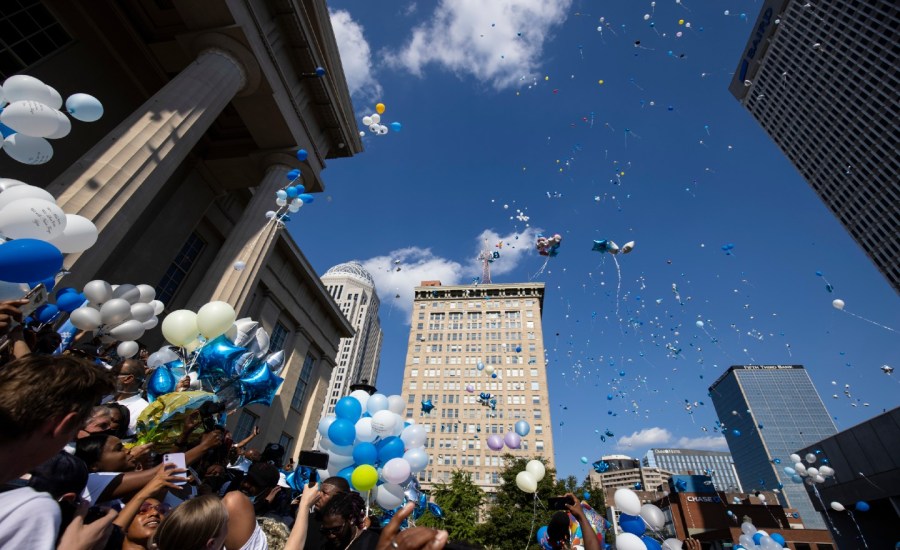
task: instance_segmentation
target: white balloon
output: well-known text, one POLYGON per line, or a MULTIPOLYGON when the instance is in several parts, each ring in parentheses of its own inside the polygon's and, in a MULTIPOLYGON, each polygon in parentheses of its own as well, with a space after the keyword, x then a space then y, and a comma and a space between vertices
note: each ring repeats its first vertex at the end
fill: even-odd
POLYGON ((64 212, 54 202, 33 198, 27 198, 14 201, 9 204, 0 211, 0 234, 9 239, 17 239, 28 238, 48 241, 63 233, 67 220, 64 212))
POLYGON ((206 339, 213 339, 225 333, 234 323, 236 319, 236 314, 234 308, 226 302, 222 301, 214 301, 208 303, 201 307, 197 314, 197 324, 200 332, 206 339))
POLYGON ((83 293, 93 306, 98 306, 112 298, 112 287, 108 282, 101 280, 93 280, 86 284, 83 289, 83 293))
POLYGON ((407 480, 411 473, 410 465, 404 458, 393 458, 385 463, 382 470, 382 476, 386 482, 398 484, 407 480))
POLYGON ((99 233, 97 227, 88 219, 79 215, 71 214, 65 214, 66 220, 66 224, 62 234, 50 240, 50 243, 57 247, 62 253, 79 253, 85 251, 96 243, 99 233))
POLYGON ((408 462, 413 473, 417 473, 423 470, 427 467, 429 460, 428 454, 422 446, 417 448, 411 448, 406 451, 403 458, 408 462))
POLYGON ((845 508, 840 502, 834 501, 830 503, 830 506, 833 510, 838 511, 843 511, 846 509, 845 508))
POLYGON ((139 302, 131 305, 131 314, 132 318, 142 323, 151 320, 155 315, 153 308, 150 304, 139 302))
POLYGON ((647 550, 645 543, 640 538, 633 534, 629 533, 622 533, 616 535, 615 545, 617 550, 647 550))
MULTIPOLYGON (((392 433, 396 423, 397 415, 386 409, 382 409, 374 413, 372 417, 372 428, 374 433, 383 437, 392 433)), ((369 403, 371 404, 371 398, 369 403)))
POLYGON ((239 272, 246 268, 246 262, 242 261, 238 261, 234 262, 233 267, 234 270, 239 272))
POLYGON ((813 464, 817 461, 817 457, 815 453, 807 453, 805 457, 807 463, 812 464, 813 464))
POLYGON ((0 281, 0 301, 18 300, 28 293, 30 289, 29 285, 26 283, 17 283, 2 281, 0 281))
POLYGON ((58 131, 60 123, 55 110, 43 103, 31 100, 24 100, 11 103, 0 114, 0 122, 22 134, 34 137, 46 137, 52 135, 58 131))
POLYGON ((356 440, 360 442, 372 442, 379 436, 374 433, 372 426, 372 417, 366 417, 358 420, 355 425, 356 431, 356 440))
POLYGON ((137 343, 133 341, 126 341, 120 343, 117 347, 117 355, 122 358, 130 358, 137 354, 139 350, 139 347, 137 343))
POLYGON ((373 124, 379 124, 381 119, 380 115, 376 113, 375 113, 370 116, 370 118, 373 124))
POLYGON ((47 139, 60 139, 67 136, 71 131, 71 121, 66 115, 59 111, 56 111, 56 115, 58 123, 57 130, 51 134, 46 136, 47 139))
POLYGON ((369 398, 369 394, 364 390, 355 390, 349 394, 349 396, 355 398, 361 405, 363 411, 367 411, 367 403, 369 398))
POLYGON ((92 122, 97 120, 103 116, 103 109, 102 105, 98 99, 87 94, 77 93, 68 97, 66 101, 66 108, 70 115, 78 120, 86 122, 92 122))
POLYGON ((152 286, 145 284, 136 285, 140 295, 140 302, 148 304, 154 300, 156 296, 156 291, 152 286))
POLYGON ((131 305, 138 303, 140 298, 140 292, 135 285, 129 284, 123 284, 115 287, 113 291, 113 298, 118 298, 126 300, 131 305))
POLYGON ((28 184, 19 180, 8 178, 0 178, 0 192, 5 191, 10 188, 18 186, 27 186, 28 184))
POLYGON ((148 303, 154 308, 154 315, 161 315, 164 311, 165 305, 160 301, 155 299, 148 303))
POLYGON ((367 402, 367 411, 372 415, 380 411, 388 409, 389 404, 386 396, 379 393, 377 393, 370 396, 367 402))
POLYGON ((52 102, 52 96, 46 85, 38 79, 27 75, 15 75, 6 79, 3 84, 3 93, 5 100, 11 103, 16 101, 25 100, 33 100, 48 104, 52 102))
POLYGON ((16 133, 7 136, 4 140, 2 148, 11 158, 21 163, 29 165, 39 165, 48 162, 53 156, 53 146, 44 138, 28 136, 20 133, 16 133))
POLYGON ((677 539, 673 538, 669 538, 664 541, 662 545, 663 550, 682 550, 683 546, 683 542, 677 539))
POLYGON ((177 354, 168 346, 163 346, 157 351, 150 355, 147 360, 147 366, 151 368, 155 368, 159 366, 175 360, 179 358, 177 354))
POLYGON ((330 426, 334 421, 337 417, 334 415, 327 415, 321 419, 318 425, 318 433, 322 436, 323 440, 328 440, 328 430, 330 426))
MULTIPOLYGON (((28 198, 33 198, 47 201, 55 204, 55 199, 52 194, 41 188, 23 183, 22 185, 14 185, 0 193, 0 210, 15 201, 28 198)), ((5 180, 12 182, 17 180, 5 180)))
POLYGON ((168 342, 176 346, 185 346, 194 341, 199 333, 197 325, 197 314, 189 310, 178 310, 172 312, 165 317, 162 324, 162 329, 163 335, 168 342))
POLYGON ((661 509, 654 505, 650 504, 641 505, 640 516, 653 530, 661 530, 665 524, 665 516, 661 509))
POLYGON ((530 473, 535 480, 535 482, 540 482, 544 478, 546 471, 544 464, 538 460, 530 460, 526 465, 526 471, 530 473))
POLYGON ((352 455, 340 455, 330 451, 329 466, 336 469, 342 469, 353 464, 354 462, 352 455))
MULTIPOLYGON (((131 314, 131 304, 126 300, 119 298, 112 298, 104 303, 100 308, 101 318, 104 325, 117 325, 123 322, 129 318, 131 314)), ((132 340, 137 338, 123 338, 127 340, 132 340)))
MULTIPOLYGON (((118 340, 122 341, 135 340, 140 338, 144 334, 145 330, 141 322, 133 319, 125 321, 111 329, 110 328, 109 334, 118 340)), ((101 315, 104 313, 101 309, 101 315)), ((106 306, 109 302, 103 305, 106 306)))
POLYGON ((843 310, 845 305, 844 301, 840 299, 834 299, 832 303, 833 307, 839 310, 843 310))
POLYGON ((397 414, 403 414, 405 410, 405 402, 400 395, 392 395, 388 397, 388 409, 397 414))
POLYGON ((818 483, 824 483, 826 479, 825 478, 825 477, 820 474, 816 474, 818 475, 812 476, 815 482, 818 483))
POLYGON ((640 515, 641 509, 641 504, 640 499, 634 491, 626 488, 621 488, 616 490, 614 497, 615 506, 624 513, 631 515, 640 515))
POLYGON ((49 100, 45 102, 49 107, 59 110, 63 103, 63 99, 57 90, 51 86, 47 85, 46 87, 49 95, 49 100))
POLYGON ((381 508, 386 510, 393 509, 401 505, 404 499, 404 489, 398 485, 390 483, 385 483, 377 487, 375 495, 375 501, 381 508))
POLYGON ((368 126, 372 125, 373 124, 372 117, 370 116, 363 116, 362 121, 363 125, 368 126))
POLYGON ((529 493, 535 493, 537 489, 537 481, 531 473, 527 471, 522 471, 517 474, 515 481, 518 488, 524 492, 529 493))
POLYGON ((835 471, 830 467, 826 465, 824 465, 819 468, 819 473, 822 475, 826 477, 831 477, 834 475, 835 471))
POLYGON ((101 313, 98 310, 88 306, 82 306, 71 313, 69 319, 74 326, 81 330, 95 330, 99 328, 102 323, 101 313))
POLYGON ((753 534, 757 532, 756 528, 752 523, 747 521, 741 524, 741 530, 743 534, 752 536, 753 534))
POLYGON ((806 471, 807 471, 807 475, 813 477, 817 475, 819 475, 819 471, 817 468, 813 467, 809 467, 806 471))
POLYGON ((427 437, 427 433, 423 425, 413 425, 405 428, 400 436, 406 447, 410 449, 420 447, 424 445, 427 437))

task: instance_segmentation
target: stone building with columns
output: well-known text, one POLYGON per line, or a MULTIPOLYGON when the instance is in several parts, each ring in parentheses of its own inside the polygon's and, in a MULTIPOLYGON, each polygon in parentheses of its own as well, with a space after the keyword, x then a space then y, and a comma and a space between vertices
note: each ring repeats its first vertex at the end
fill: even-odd
MULTIPOLYGON (((75 123, 70 136, 53 142, 55 156, 46 164, 31 167, 0 158, 0 175, 47 188, 66 212, 89 217, 101 231, 96 245, 81 254, 67 255, 64 285, 79 287, 91 279, 155 285, 168 310, 197 308, 211 300, 226 300, 242 315, 257 319, 271 333, 272 347, 286 350, 285 381, 271 407, 251 406, 228 419, 236 440, 259 424, 262 433, 257 443, 281 441, 292 457, 311 445, 341 338, 352 336, 353 330, 286 229, 267 223, 265 212, 274 208, 274 192, 286 183, 285 173, 298 167, 308 193, 324 190, 321 174, 327 160, 352 156, 363 150, 325 0, 126 0, 118 3, 87 0, 22 0, 0 14, 0 26, 17 31, 0 42, 0 81, 13 74, 30 74, 57 88, 63 97, 79 91, 93 95, 104 103, 105 114, 97 123, 75 123), (308 150, 308 159, 300 163, 294 153, 299 147, 308 150), (233 267, 238 260, 246 265, 241 271, 233 267)), ((158 331, 145 342, 162 344, 158 331)))

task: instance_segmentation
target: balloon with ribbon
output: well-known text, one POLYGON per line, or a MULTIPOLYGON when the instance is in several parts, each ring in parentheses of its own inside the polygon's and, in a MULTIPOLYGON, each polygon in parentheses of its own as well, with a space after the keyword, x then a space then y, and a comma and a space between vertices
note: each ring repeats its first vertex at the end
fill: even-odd
POLYGON ((277 392, 284 380, 273 373, 266 364, 262 363, 255 370, 247 372, 239 381, 243 393, 241 406, 245 406, 256 403, 261 403, 270 406, 277 392))
POLYGON ((430 399, 426 399, 421 402, 421 410, 425 415, 430 414, 431 411, 435 408, 430 399))
POLYGON ((247 351, 245 348, 233 345, 223 334, 206 343, 197 354, 196 362, 198 367, 198 373, 201 380, 208 380, 212 381, 223 378, 231 378, 233 371, 233 365, 239 357, 247 351))

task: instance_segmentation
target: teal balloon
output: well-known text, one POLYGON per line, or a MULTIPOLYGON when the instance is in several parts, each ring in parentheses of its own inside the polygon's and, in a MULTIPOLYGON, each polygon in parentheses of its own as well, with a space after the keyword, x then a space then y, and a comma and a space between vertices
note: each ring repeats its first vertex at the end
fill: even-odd
POLYGON ((147 392, 149 401, 153 401, 160 396, 175 391, 177 380, 170 370, 165 366, 160 366, 153 371, 147 383, 147 392))
POLYGON ((398 436, 390 436, 376 443, 379 461, 382 465, 394 458, 402 458, 405 450, 404 442, 398 436))
POLYGON ((298 195, 298 198, 300 198, 304 204, 309 204, 313 202, 314 202, 314 196, 310 194, 303 193, 298 195))
MULTIPOLYGON (((335 414, 337 418, 342 418, 351 421, 355 423, 360 417, 362 413, 362 407, 359 401, 353 397, 346 396, 340 399, 335 406, 335 414)), ((362 464, 364 463, 358 462, 356 464, 362 464)))
POLYGON ((239 357, 246 352, 246 348, 234 345, 224 334, 205 344, 198 352, 196 361, 198 368, 198 377, 202 380, 213 380, 231 377, 234 371, 234 364, 239 357))
POLYGON ((392 122, 390 125, 391 130, 398 132, 402 129, 402 127, 401 123, 397 122, 392 122))
POLYGON ((514 429, 519 436, 523 437, 527 436, 530 431, 530 426, 527 421, 520 420, 515 423, 514 429))
POLYGON ((28 283, 32 281, 40 281, 53 276, 61 269, 63 261, 63 255, 56 247, 49 243, 38 239, 16 239, 0 245, 0 280, 15 283, 28 283))
POLYGON ((252 404, 263 404, 267 406, 271 405, 274 398, 284 379, 274 374, 268 366, 264 363, 260 363, 254 370, 245 371, 245 375, 238 380, 243 393, 241 406, 246 406, 252 404))
POLYGON ((356 465, 364 465, 366 464, 374 466, 378 461, 378 451, 375 445, 367 442, 357 444, 354 448, 352 456, 356 465))
POLYGON ((354 422, 343 418, 338 418, 333 421, 328 430, 328 437, 332 443, 342 446, 352 445, 356 435, 355 424, 354 422))

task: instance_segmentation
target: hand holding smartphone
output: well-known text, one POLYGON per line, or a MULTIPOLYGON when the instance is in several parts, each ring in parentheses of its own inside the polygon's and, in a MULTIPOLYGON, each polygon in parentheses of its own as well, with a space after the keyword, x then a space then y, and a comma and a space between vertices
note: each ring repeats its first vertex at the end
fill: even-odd
POLYGON ((550 497, 548 500, 548 505, 551 510, 555 510, 566 511, 568 507, 577 503, 571 497, 567 496, 561 497, 550 497))
MULTIPOLYGON (((184 453, 166 453, 163 457, 163 464, 170 463, 175 464, 178 469, 187 470, 187 467, 184 453)), ((187 482, 182 481, 180 482, 176 482, 177 485, 183 485, 187 482)))

